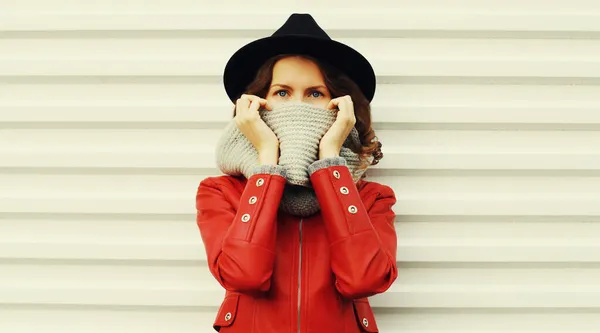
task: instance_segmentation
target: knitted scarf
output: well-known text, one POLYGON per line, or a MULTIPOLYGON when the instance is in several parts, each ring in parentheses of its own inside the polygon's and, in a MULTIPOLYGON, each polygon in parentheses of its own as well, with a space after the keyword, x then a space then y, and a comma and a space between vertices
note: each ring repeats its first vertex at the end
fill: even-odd
MULTIPOLYGON (((279 165, 284 168, 287 181, 279 209, 296 216, 305 217, 319 212, 320 207, 310 181, 309 166, 318 160, 318 151, 320 140, 335 121, 336 117, 336 112, 301 102, 278 103, 271 111, 259 110, 260 116, 273 131, 279 140, 280 150, 279 165)), ((240 131, 232 119, 227 125, 217 143, 216 154, 217 165, 223 173, 234 176, 242 175, 249 179, 258 165, 258 154, 254 147, 240 131)), ((349 148, 355 145, 360 146, 360 142, 357 129, 353 128, 340 151, 340 155, 344 160, 352 175, 355 182, 360 179, 365 170, 360 168, 362 161, 359 156, 349 148)))

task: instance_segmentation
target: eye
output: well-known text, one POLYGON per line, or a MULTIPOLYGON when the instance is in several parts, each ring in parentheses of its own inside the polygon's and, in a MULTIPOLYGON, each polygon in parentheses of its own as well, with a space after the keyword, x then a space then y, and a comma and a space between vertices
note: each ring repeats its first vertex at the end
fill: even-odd
POLYGON ((313 91, 311 96, 317 98, 325 95, 319 91, 315 90, 313 91), (315 93, 319 95, 315 96, 315 93))
POLYGON ((282 92, 287 93, 287 91, 285 90, 279 90, 275 92, 275 95, 278 95, 280 97, 285 97, 285 95, 281 95, 280 93, 282 92))

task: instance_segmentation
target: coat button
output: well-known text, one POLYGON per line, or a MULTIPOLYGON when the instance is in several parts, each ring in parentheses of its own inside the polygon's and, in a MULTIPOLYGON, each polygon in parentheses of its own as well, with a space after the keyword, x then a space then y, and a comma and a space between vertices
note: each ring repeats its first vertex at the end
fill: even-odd
POLYGON ((334 170, 333 172, 333 176, 337 179, 340 179, 340 174, 338 170, 334 170))
POLYGON ((363 317, 362 322, 365 327, 368 327, 369 323, 367 319, 368 318, 364 318, 363 317))
POLYGON ((259 178, 256 183, 256 186, 260 187, 261 186, 264 184, 264 180, 263 178, 259 178))
POLYGON ((352 214, 358 213, 357 212, 357 207, 353 205, 352 205, 348 207, 348 211, 352 214))
POLYGON ((256 196, 252 196, 249 200, 249 204, 251 204, 251 205, 256 203, 257 202, 257 198, 256 196))
POLYGON ((232 315, 229 311, 228 313, 226 313, 225 317, 225 321, 229 321, 231 319, 232 315))
POLYGON ((250 214, 244 214, 241 218, 242 222, 248 222, 250 219, 250 214))
POLYGON ((341 193, 345 195, 346 195, 350 192, 349 191, 347 187, 341 187, 340 190, 341 193))

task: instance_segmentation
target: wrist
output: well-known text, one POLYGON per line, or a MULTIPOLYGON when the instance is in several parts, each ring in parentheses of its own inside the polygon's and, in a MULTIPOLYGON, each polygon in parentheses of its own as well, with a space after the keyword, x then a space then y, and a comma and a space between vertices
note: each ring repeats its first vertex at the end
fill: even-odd
POLYGON ((279 154, 279 147, 277 146, 278 147, 273 147, 266 149, 261 149, 258 153, 259 164, 264 165, 276 165, 278 164, 279 154))
POLYGON ((322 159, 334 157, 339 157, 339 149, 337 149, 330 147, 319 148, 319 159, 322 159))

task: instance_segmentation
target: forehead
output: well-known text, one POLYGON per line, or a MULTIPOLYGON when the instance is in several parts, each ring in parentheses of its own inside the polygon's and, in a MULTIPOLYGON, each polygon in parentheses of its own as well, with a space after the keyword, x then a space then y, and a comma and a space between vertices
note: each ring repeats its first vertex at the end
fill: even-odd
POLYGON ((288 57, 280 60, 276 63, 273 69, 272 83, 281 83, 293 86, 324 84, 324 79, 320 69, 317 64, 307 59, 296 57, 288 57))

